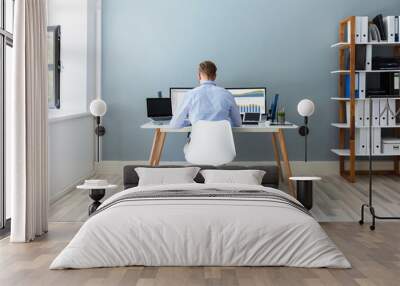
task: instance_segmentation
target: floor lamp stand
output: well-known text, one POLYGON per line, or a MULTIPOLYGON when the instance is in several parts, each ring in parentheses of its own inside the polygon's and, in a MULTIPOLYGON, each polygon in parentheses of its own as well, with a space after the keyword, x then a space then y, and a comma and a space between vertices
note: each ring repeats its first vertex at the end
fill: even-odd
POLYGON ((97 136, 97 162, 101 161, 100 160, 100 136, 102 136, 104 135, 106 131, 104 126, 100 125, 101 121, 101 117, 100 116, 96 116, 96 123, 97 125, 95 129, 95 133, 97 136))
POLYGON ((309 133, 308 122, 308 116, 304 116, 304 125, 299 128, 299 133, 300 135, 306 137, 304 138, 305 142, 305 146, 304 144, 305 152, 305 162, 307 162, 308 152, 307 153, 308 148, 307 143, 307 138, 309 133))
POLYGON ((376 215, 374 206, 373 205, 373 199, 372 176, 372 123, 372 101, 370 97, 369 100, 369 199, 368 203, 366 203, 362 204, 361 209, 361 218, 359 222, 360 226, 364 224, 364 214, 365 208, 368 208, 372 217, 372 223, 370 226, 370 230, 375 230, 376 219, 387 220, 399 220, 400 218, 400 217, 386 216, 380 216, 376 215))

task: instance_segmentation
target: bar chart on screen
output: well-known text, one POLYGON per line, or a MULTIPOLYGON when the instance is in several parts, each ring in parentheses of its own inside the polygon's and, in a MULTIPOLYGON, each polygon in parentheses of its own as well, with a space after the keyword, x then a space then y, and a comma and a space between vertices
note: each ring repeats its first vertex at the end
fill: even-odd
POLYGON ((244 104, 238 104, 239 109, 240 113, 248 113, 250 112, 261 113, 262 106, 260 105, 252 104, 248 104, 242 105, 244 104))

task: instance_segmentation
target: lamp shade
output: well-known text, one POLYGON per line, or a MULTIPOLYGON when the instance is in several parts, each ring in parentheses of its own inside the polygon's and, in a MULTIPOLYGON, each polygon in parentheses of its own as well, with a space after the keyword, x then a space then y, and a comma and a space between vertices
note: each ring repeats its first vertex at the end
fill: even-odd
POLYGON ((99 99, 94 99, 90 104, 90 111, 93 116, 100 117, 104 116, 107 110, 107 106, 105 102, 103 100, 99 99))
POLYGON ((312 115, 314 112, 315 108, 314 104, 311 100, 307 99, 302 99, 298 104, 297 109, 299 114, 304 117, 308 117, 312 115))

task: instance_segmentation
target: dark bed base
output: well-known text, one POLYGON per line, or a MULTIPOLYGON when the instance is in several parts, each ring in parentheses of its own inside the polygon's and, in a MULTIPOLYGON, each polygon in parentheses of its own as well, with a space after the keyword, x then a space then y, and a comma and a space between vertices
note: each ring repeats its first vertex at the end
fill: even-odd
MULTIPOLYGON (((253 169, 267 171, 263 178, 262 183, 263 186, 279 189, 279 175, 278 168, 275 166, 236 166, 231 166, 216 167, 212 166, 198 166, 202 169, 207 169, 230 170, 248 170, 253 169)), ((186 167, 188 166, 176 165, 165 165, 161 166, 153 167, 146 165, 128 165, 124 167, 123 174, 123 179, 124 189, 135 187, 138 186, 139 178, 135 170, 136 167, 159 168, 169 168, 186 167)), ((200 173, 196 176, 195 181, 198 183, 204 183, 204 179, 200 173)))

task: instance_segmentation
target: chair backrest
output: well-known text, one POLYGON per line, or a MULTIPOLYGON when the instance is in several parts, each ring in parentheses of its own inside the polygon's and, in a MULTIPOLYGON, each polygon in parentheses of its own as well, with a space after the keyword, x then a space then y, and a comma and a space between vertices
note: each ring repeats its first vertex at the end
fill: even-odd
POLYGON ((231 125, 227 120, 219 121, 207 121, 199 120, 192 127, 191 138, 190 142, 185 149, 185 158, 189 163, 199 165, 208 165, 219 166, 233 161, 236 155, 236 153, 232 131, 231 125))

